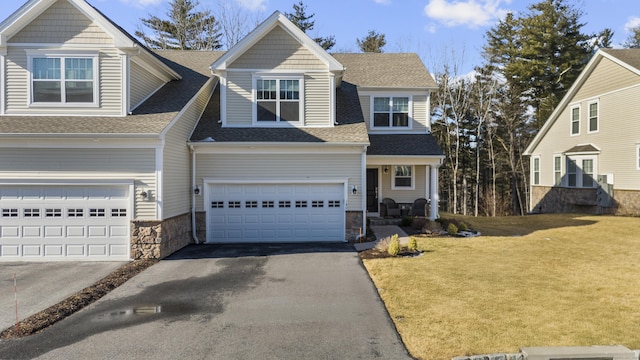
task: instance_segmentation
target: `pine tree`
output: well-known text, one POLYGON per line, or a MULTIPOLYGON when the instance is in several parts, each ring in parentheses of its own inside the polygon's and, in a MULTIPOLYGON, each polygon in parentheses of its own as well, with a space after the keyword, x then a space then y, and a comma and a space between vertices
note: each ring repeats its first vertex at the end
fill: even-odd
MULTIPOLYGON (((293 3, 293 8, 294 12, 290 13, 285 13, 285 16, 293 23, 304 32, 306 33, 314 28, 315 22, 312 18, 316 15, 314 14, 307 15, 306 10, 306 5, 300 0, 298 4, 293 3)), ((333 35, 326 37, 317 37, 312 39, 317 43, 325 50, 331 49, 335 44, 335 37, 333 35)))
POLYGON ((162 19, 156 16, 141 19, 142 25, 152 30, 153 35, 147 35, 141 28, 134 34, 143 40, 149 48, 160 49, 199 50, 211 50, 221 48, 219 25, 210 10, 197 11, 196 9, 199 4, 198 0, 173 0, 169 3, 170 9, 167 14, 168 19, 162 19))
POLYGON ((640 48, 640 26, 631 29, 631 34, 623 45, 623 47, 628 48, 640 48))
POLYGON ((377 32, 373 30, 370 30, 365 38, 361 39, 356 39, 357 44, 361 51, 365 53, 381 53, 383 52, 382 48, 386 45, 385 35, 377 32))

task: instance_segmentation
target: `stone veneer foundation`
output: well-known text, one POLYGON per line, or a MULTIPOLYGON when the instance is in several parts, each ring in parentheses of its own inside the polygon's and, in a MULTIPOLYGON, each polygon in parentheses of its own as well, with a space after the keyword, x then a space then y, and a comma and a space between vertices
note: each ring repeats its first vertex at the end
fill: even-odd
POLYGON ((188 245, 192 241, 191 232, 191 214, 184 214, 165 220, 140 220, 132 221, 131 232, 131 257, 134 259, 161 259, 188 245))
POLYGON ((640 191, 624 190, 613 189, 613 197, 612 206, 604 207, 597 206, 597 189, 591 189, 539 186, 533 186, 531 193, 532 202, 533 206, 531 211, 535 213, 576 213, 599 214, 605 214, 627 216, 640 216, 640 191))

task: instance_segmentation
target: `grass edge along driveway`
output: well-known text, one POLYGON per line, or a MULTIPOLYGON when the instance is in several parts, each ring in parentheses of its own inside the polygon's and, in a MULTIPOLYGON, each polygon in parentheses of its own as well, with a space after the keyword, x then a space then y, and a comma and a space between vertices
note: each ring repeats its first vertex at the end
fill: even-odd
POLYGON ((455 356, 501 352, 516 352, 524 346, 561 346, 622 345, 632 349, 640 348, 640 222, 640 218, 554 214, 500 218, 459 218, 486 235, 478 238, 422 238, 418 240, 419 248, 427 252, 422 256, 414 258, 395 258, 363 260, 409 352, 419 359, 450 359, 455 356))

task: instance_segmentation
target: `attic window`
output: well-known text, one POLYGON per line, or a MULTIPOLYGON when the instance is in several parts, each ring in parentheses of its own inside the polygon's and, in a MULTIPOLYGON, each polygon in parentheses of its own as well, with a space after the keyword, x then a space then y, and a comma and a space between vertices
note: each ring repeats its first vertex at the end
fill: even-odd
POLYGON ((304 106, 302 105, 303 91, 302 78, 296 77, 257 77, 255 80, 255 123, 263 125, 276 124, 289 124, 301 122, 303 117, 303 110, 304 106))
POLYGON ((405 96, 403 97, 373 97, 373 120, 373 128, 410 128, 410 105, 411 99, 405 96))
POLYGON ((85 106, 97 106, 98 90, 96 77, 97 72, 97 58, 92 56, 52 56, 39 54, 30 56, 29 60, 31 77, 31 106, 58 106, 62 105, 85 106))

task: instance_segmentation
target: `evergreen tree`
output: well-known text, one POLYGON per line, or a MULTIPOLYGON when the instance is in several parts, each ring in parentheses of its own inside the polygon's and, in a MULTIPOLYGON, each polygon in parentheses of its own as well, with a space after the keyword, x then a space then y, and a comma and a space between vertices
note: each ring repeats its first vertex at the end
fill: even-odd
POLYGON ((156 16, 141 19, 142 25, 152 30, 153 35, 147 35, 141 28, 134 34, 143 40, 149 48, 160 49, 199 50, 211 50, 221 48, 220 38, 221 36, 218 23, 210 10, 197 11, 196 9, 199 4, 198 0, 173 0, 169 3, 170 9, 167 14, 168 19, 162 19, 156 16))
POLYGON ((381 53, 383 52, 382 48, 386 45, 385 35, 378 33, 374 30, 370 30, 365 38, 361 39, 356 39, 357 44, 361 51, 365 53, 381 53))
MULTIPOLYGON (((294 12, 290 13, 285 13, 285 16, 293 23, 304 32, 306 33, 314 28, 315 22, 312 18, 316 15, 314 14, 307 15, 306 10, 306 5, 303 4, 302 0, 300 0, 298 4, 293 3, 293 8, 294 12)), ((335 44, 335 37, 333 35, 326 37, 317 37, 312 39, 317 43, 325 50, 331 49, 335 44)))
POLYGON ((623 47, 628 48, 640 48, 640 26, 631 29, 631 34, 623 45, 623 47))

